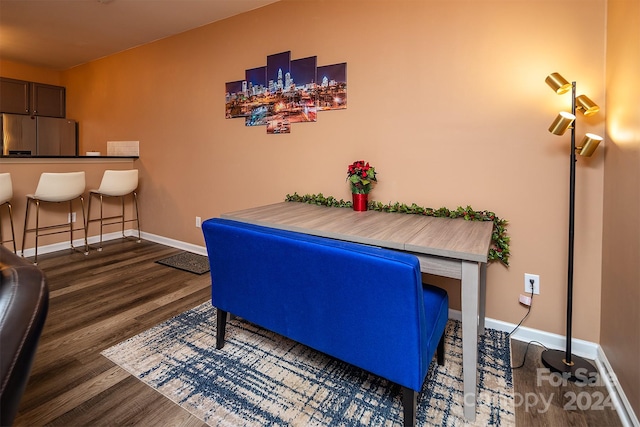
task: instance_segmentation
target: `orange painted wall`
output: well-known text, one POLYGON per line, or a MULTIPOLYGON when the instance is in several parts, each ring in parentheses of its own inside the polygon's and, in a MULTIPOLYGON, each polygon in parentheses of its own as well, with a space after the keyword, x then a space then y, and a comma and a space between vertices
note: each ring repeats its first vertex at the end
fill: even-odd
POLYGON ((640 351, 640 252, 640 164, 640 82, 640 0, 609 0, 607 15, 607 136, 608 141, 605 159, 603 249, 602 304, 601 344, 624 390, 627 398, 634 408, 636 417, 640 418, 640 365, 638 358, 640 351))
MULTIPOLYGON (((382 202, 411 202, 435 208, 465 206, 491 210, 510 221, 512 257, 509 269, 495 263, 489 267, 487 315, 517 324, 527 311, 517 303, 525 272, 540 274, 542 291, 524 325, 564 335, 566 298, 569 138, 553 136, 546 130, 558 111, 569 107, 569 97, 555 95, 543 81, 554 70, 578 82, 578 87, 597 103, 604 104, 605 62, 605 0, 585 0, 578 9, 574 0, 490 1, 392 1, 284 0, 263 8, 68 70, 62 76, 68 91, 68 114, 80 121, 81 151, 106 151, 106 140, 140 140, 141 159, 136 162, 146 183, 140 197, 144 231, 202 246, 200 230, 194 227, 194 216, 212 217, 226 211, 281 201, 287 193, 322 193, 342 198, 350 197, 345 179, 347 163, 360 159, 369 160, 379 172, 379 183, 371 197, 382 202), (246 128, 242 120, 224 119, 224 83, 242 79, 245 69, 266 65, 266 56, 289 50, 293 59, 316 55, 319 65, 348 62, 348 110, 320 113, 318 123, 294 124, 291 135, 267 135, 264 128, 246 128), (559 39, 569 48, 557 49, 559 39)), ((575 337, 597 342, 600 336, 603 176, 603 158, 601 149, 592 159, 580 160, 577 179, 575 337)), ((604 134, 604 114, 579 120, 577 131, 604 134)))
POLYGON ((55 70, 32 66, 0 59, 0 76, 8 78, 12 78, 54 85, 61 85, 62 72, 55 70))

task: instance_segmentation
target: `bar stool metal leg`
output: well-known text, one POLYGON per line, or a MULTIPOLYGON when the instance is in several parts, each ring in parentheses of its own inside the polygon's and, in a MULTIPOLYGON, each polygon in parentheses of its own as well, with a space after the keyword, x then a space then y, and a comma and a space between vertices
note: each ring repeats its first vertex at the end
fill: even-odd
POLYGON ((25 257, 26 236, 28 232, 35 232, 35 253, 34 264, 38 263, 39 236, 63 233, 69 233, 70 245, 71 249, 80 251, 74 245, 74 231, 80 230, 85 231, 84 242, 84 254, 88 255, 88 242, 86 232, 86 219, 84 207, 84 199, 82 194, 85 190, 85 172, 71 172, 67 173, 42 173, 34 194, 28 194, 27 199, 23 232, 22 251, 21 255, 25 257), (40 208, 41 202, 50 203, 68 202, 68 218, 66 222, 40 227, 40 208), (80 198, 83 222, 81 228, 74 229, 74 223, 72 219, 73 211, 73 200, 80 198), (29 215, 35 202, 35 228, 29 228, 29 215))
POLYGON ((37 264, 38 249, 39 229, 39 211, 40 201, 37 199, 27 198, 25 217, 23 232, 21 252, 22 257, 25 258, 25 251, 26 235, 28 231, 35 231, 35 253, 34 264, 37 264), (36 207, 36 221, 34 229, 28 229, 28 221, 29 217, 30 209, 32 203, 35 203, 36 207))
POLYGON ((29 199, 27 199, 25 217, 23 231, 22 242, 21 251, 21 255, 24 259, 24 254, 26 238, 27 227, 28 221, 27 221, 29 214, 30 206, 29 199))
POLYGON ((76 249, 75 248, 73 244, 73 225, 72 227, 73 221, 73 211, 72 202, 71 200, 68 202, 69 206, 69 212, 68 216, 69 224, 70 244, 72 249, 76 249))
POLYGON ((102 245, 103 243, 103 228, 104 224, 103 220, 104 216, 103 211, 103 195, 101 194, 99 195, 100 205, 100 231, 99 246, 98 251, 102 251, 103 249, 102 245))
POLYGON ((103 220, 104 216, 103 207, 103 195, 94 191, 90 191, 88 200, 88 204, 87 215, 85 221, 85 235, 89 234, 88 233, 88 227, 91 222, 98 221, 100 229, 99 236, 99 244, 97 250, 99 252, 103 250, 103 227, 104 225, 103 220), (97 196, 99 200, 99 218, 95 219, 91 219, 91 212, 92 196, 97 196))
MULTIPOLYGON (((84 231, 84 255, 88 255, 89 252, 88 241, 86 230, 86 217, 84 207, 84 196, 79 196, 81 204, 81 208, 83 219, 82 223, 84 231)), ((70 223, 70 236, 71 248, 76 249, 73 244, 73 231, 74 231, 72 223, 70 223)), ((71 216, 73 212, 72 205, 72 201, 69 201, 69 216, 71 216)))
POLYGON ((136 190, 138 183, 138 170, 105 170, 99 189, 94 189, 89 191, 89 198, 86 222, 86 234, 88 234, 88 228, 90 223, 95 222, 100 222, 100 229, 99 244, 97 250, 101 252, 103 245, 104 226, 120 224, 122 238, 126 238, 125 233, 125 222, 136 222, 137 234, 137 243, 141 242, 141 238, 137 194, 136 190), (120 201, 119 215, 105 216, 104 207, 105 197, 118 197, 120 201), (125 214, 125 197, 132 193, 135 212, 135 218, 131 219, 126 219, 125 214), (92 218, 92 196, 97 197, 100 204, 98 218, 92 218))
POLYGON ((137 243, 141 243, 140 224, 139 219, 138 204, 138 200, 137 193, 135 190, 133 193, 134 204, 136 217, 135 219, 137 230, 138 238, 137 243))
POLYGON ((11 240, 4 240, 2 233, 2 225, 1 214, 0 217, 0 245, 10 242, 12 242, 14 254, 18 253, 17 252, 15 237, 15 231, 13 222, 13 218, 11 200, 13 196, 13 188, 11 174, 6 172, 4 173, 0 173, 0 206, 6 205, 8 210, 10 226, 11 228, 11 240))
POLYGON ((36 218, 35 239, 35 253, 34 264, 37 264, 38 247, 39 233, 39 210, 40 204, 39 200, 36 200, 36 218))
POLYGON ((12 210, 12 206, 10 202, 8 202, 2 203, 7 206, 9 215, 9 219, 12 237, 12 239, 10 240, 3 240, 2 233, 2 228, 0 225, 0 244, 1 244, 7 243, 12 241, 14 254, 18 252, 17 251, 15 240, 15 231, 14 227, 12 210))

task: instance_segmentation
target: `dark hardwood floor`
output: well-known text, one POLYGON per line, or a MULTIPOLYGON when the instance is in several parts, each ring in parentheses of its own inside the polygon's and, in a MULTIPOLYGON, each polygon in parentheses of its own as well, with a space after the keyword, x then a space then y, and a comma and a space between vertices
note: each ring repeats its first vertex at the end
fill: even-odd
POLYGON ((614 408, 610 396, 601 378, 591 384, 563 381, 559 375, 550 373, 549 369, 542 364, 541 355, 543 347, 532 343, 527 350, 527 343, 515 340, 511 340, 512 354, 512 366, 517 367, 525 363, 521 368, 513 369, 513 376, 516 410, 516 426, 583 426, 606 427, 622 426, 618 413, 614 408))
POLYGON ((88 256, 70 251, 39 256, 38 265, 46 274, 50 289, 50 302, 49 311, 30 378, 14 424, 20 426, 58 425, 65 426, 132 425, 203 426, 203 422, 141 382, 100 354, 101 351, 184 311, 210 300, 210 274, 198 275, 157 264, 156 260, 181 252, 180 250, 148 242, 137 243, 132 240, 117 240, 106 243, 102 252, 92 250, 88 256))
MULTIPOLYGON (((38 266, 46 273, 50 289, 50 303, 49 312, 30 378, 15 422, 15 426, 98 426, 102 425, 177 426, 203 426, 202 422, 101 355, 101 351, 176 315, 210 299, 210 274, 197 275, 157 264, 156 260, 182 251, 146 241, 138 243, 132 240, 116 240, 105 243, 103 252, 92 250, 89 255, 68 251, 39 256, 38 266)), ((517 405, 519 396, 527 396, 532 403, 534 394, 540 399, 536 407, 527 404, 525 399, 516 409, 517 426, 621 426, 614 410, 562 410, 568 401, 564 396, 574 385, 557 387, 536 379, 540 348, 529 348, 524 368, 514 370, 514 381, 517 405), (547 411, 541 400, 548 401, 552 401, 547 411)), ((513 341, 513 363, 520 364, 527 344, 513 341)), ((588 390, 591 400, 597 399, 596 391, 606 393, 603 388, 588 390)), ((574 404, 585 407, 585 394, 574 404)), ((573 393, 585 392, 584 388, 576 388, 573 393)))

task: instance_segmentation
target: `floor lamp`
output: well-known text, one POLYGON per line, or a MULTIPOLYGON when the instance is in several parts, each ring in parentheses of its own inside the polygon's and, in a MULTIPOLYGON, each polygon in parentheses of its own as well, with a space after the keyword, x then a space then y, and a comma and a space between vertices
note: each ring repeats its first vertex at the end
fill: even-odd
POLYGON ((548 130, 555 135, 563 135, 567 129, 571 130, 570 178, 569 197, 568 275, 567 296, 566 327, 566 350, 546 350, 541 353, 542 363, 553 372, 561 373, 564 378, 574 381, 594 382, 597 378, 597 370, 590 362, 578 356, 572 355, 571 347, 572 335, 573 264, 574 260, 574 228, 575 206, 575 181, 577 154, 587 157, 591 156, 602 139, 599 135, 587 133, 579 146, 576 145, 575 134, 575 127, 576 111, 580 110, 584 116, 588 116, 599 112, 599 107, 585 95, 576 96, 576 81, 570 83, 557 73, 553 73, 544 80, 557 94, 563 94, 571 91, 572 113, 560 112, 548 130))

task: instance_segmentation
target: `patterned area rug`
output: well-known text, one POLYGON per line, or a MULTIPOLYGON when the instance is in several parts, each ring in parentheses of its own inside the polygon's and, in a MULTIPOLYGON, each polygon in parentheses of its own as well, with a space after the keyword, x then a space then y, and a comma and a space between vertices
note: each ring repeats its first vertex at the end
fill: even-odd
POLYGON ((157 263, 175 268, 197 274, 201 275, 209 271, 210 267, 207 256, 197 254, 189 252, 184 252, 156 261, 157 263))
MULTIPOLYGON (((205 303, 101 353, 211 426, 401 426, 403 419, 400 387, 385 380, 240 319, 228 321, 226 345, 222 350, 215 350, 215 310, 210 303, 205 303)), ((466 423, 463 416, 462 394, 461 323, 450 319, 447 326, 445 366, 438 366, 434 358, 422 390, 418 397, 417 426, 468 425, 486 426, 490 425, 515 426, 514 403, 509 344, 505 333, 488 329, 479 344, 478 404, 475 424, 466 423)))

